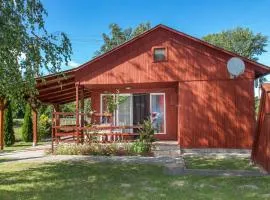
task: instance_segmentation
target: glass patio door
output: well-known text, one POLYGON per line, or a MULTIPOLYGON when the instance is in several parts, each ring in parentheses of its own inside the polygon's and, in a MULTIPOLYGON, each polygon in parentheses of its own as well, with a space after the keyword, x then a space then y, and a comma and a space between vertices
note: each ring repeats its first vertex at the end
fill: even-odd
POLYGON ((151 120, 156 133, 165 133, 165 94, 163 93, 151 93, 150 96, 150 106, 151 120))

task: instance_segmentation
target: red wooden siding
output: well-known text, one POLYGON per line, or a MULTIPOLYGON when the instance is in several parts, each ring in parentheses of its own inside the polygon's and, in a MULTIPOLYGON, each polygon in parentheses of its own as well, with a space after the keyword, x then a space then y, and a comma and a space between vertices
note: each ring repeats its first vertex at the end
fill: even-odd
POLYGON ((265 84, 262 88, 262 93, 261 98, 259 115, 255 136, 252 152, 252 158, 254 162, 260 165, 267 171, 270 173, 270 84, 265 84))
POLYGON ((253 133, 255 123, 254 118, 254 110, 253 112, 254 103, 249 94, 252 94, 253 81, 245 80, 229 80, 225 81, 202 81, 186 82, 180 83, 180 130, 179 134, 181 147, 190 148, 210 147, 237 148, 251 148, 253 133))
MULTIPOLYGON (((86 66, 76 73, 76 80, 82 84, 110 84, 133 83, 165 82, 172 81, 210 80, 223 79, 228 79, 229 75, 226 68, 226 63, 230 56, 221 53, 216 50, 201 45, 169 32, 160 30, 152 34, 141 39, 130 46, 126 47, 120 51, 108 56, 104 59, 99 60, 89 66, 86 66), (163 46, 167 48, 168 52, 168 62, 153 62, 152 48, 155 46, 163 46)), ((246 72, 239 78, 254 78, 254 72, 248 63, 246 63, 247 67, 246 72)))
MULTIPOLYGON (((125 46, 111 54, 90 64, 85 66, 76 72, 75 78, 77 83, 84 85, 90 89, 98 88, 103 90, 136 85, 141 85, 140 89, 147 91, 147 84, 161 85, 171 83, 175 84, 175 93, 168 93, 167 97, 171 95, 175 95, 175 105, 166 109, 173 109, 175 114, 168 114, 166 127, 173 127, 171 131, 167 131, 168 135, 165 139, 169 139, 177 132, 181 147, 188 148, 210 147, 223 148, 250 148, 251 146, 255 123, 253 82, 255 76, 254 69, 251 63, 245 62, 246 66, 245 73, 236 79, 232 80, 227 71, 226 65, 227 61, 231 56, 220 51, 209 47, 167 30, 161 29, 143 37, 129 45, 125 46), (156 46, 163 46, 167 48, 168 57, 166 62, 153 62, 152 48, 156 46)), ((95 101, 98 106, 99 97, 95 101)), ((165 103, 168 104, 168 98, 165 103)))

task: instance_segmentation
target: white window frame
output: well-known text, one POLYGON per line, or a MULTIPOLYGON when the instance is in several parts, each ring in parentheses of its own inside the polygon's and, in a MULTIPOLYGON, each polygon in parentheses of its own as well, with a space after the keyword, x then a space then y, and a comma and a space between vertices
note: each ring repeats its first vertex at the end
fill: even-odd
MULTIPOLYGON (((130 104, 131 102, 130 111, 130 124, 128 125, 132 126, 133 124, 133 94, 131 93, 124 93, 122 94, 118 94, 121 96, 130 96, 130 102, 131 100, 130 104)), ((119 126, 119 114, 118 116, 119 112, 119 105, 117 105, 116 114, 116 119, 117 117, 115 125, 116 123, 116 125, 118 124, 119 126)))
MULTIPOLYGON (((132 99, 133 95, 132 93, 123 93, 122 95, 122 93, 118 95, 123 96, 130 96, 131 98, 130 115, 130 121, 131 119, 130 123, 132 124, 130 124, 132 127, 133 123, 133 97, 132 99)), ((117 105, 117 109, 114 111, 113 116, 113 125, 115 125, 119 124, 118 117, 119 109, 119 105, 117 105)), ((114 95, 114 99, 116 94, 104 94, 104 93, 100 95, 100 113, 103 113, 103 109, 102 111, 103 105, 103 96, 112 95, 114 95)), ((102 116, 101 119, 99 120, 102 120, 102 116)))
POLYGON ((149 108, 150 112, 150 117, 152 121, 152 96, 157 95, 163 95, 164 101, 164 133, 154 133, 157 134, 165 134, 167 133, 166 128, 166 94, 164 93, 150 93, 150 110, 149 108))

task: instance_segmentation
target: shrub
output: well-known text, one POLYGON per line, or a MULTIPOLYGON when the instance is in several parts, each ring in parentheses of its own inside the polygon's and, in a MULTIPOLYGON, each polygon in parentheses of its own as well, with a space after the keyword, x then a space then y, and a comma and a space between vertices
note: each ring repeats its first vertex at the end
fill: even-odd
POLYGON ((4 121, 4 141, 6 146, 10 146, 13 145, 15 141, 15 137, 13 128, 13 124, 12 109, 11 104, 9 103, 7 108, 5 112, 4 121))
POLYGON ((126 155, 135 155, 135 154, 131 149, 131 144, 125 144, 125 145, 113 143, 109 144, 89 143, 91 144, 59 144, 56 149, 54 154, 61 155, 97 155, 108 156, 119 155, 117 156, 126 155))
POLYGON ((151 120, 148 118, 146 121, 145 119, 142 125, 142 128, 139 129, 139 135, 140 133, 139 140, 141 142, 145 142, 143 143, 151 144, 155 141, 157 140, 154 137, 154 128, 153 128, 151 120))
POLYGON ((136 154, 145 154, 151 152, 151 145, 145 142, 141 141, 137 140, 139 141, 135 141, 132 145, 131 148, 131 152, 132 152, 136 154))
POLYGON ((32 117, 31 108, 29 104, 27 104, 25 109, 25 113, 23 125, 22 130, 22 137, 25 142, 31 142, 33 139, 33 130, 32 117))
POLYGON ((148 119, 143 121, 142 127, 139 131, 139 139, 137 140, 133 143, 131 148, 133 152, 139 154, 143 154, 150 153, 153 147, 153 142, 157 140, 154 137, 154 129, 152 125, 152 123, 150 119, 148 119))
POLYGON ((41 114, 39 118, 38 125, 38 134, 40 138, 48 138, 51 134, 51 121, 47 115, 43 114, 41 114))

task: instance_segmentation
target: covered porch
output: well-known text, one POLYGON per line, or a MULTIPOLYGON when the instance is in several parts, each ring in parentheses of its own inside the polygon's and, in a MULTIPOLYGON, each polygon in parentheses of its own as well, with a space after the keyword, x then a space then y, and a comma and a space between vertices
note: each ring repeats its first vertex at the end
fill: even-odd
POLYGON ((145 119, 150 119, 155 129, 156 138, 160 140, 172 140, 177 141, 177 124, 178 100, 177 96, 178 92, 178 83, 173 82, 159 83, 134 83, 130 84, 126 83, 120 84, 89 84, 75 81, 74 70, 63 74, 44 77, 43 79, 37 79, 37 88, 39 92, 38 99, 44 103, 53 105, 52 124, 52 149, 57 144, 61 142, 73 142, 77 143, 98 142, 106 143, 109 142, 125 142, 132 141, 138 137, 141 124, 145 119), (75 102, 75 112, 62 112, 61 105, 71 102, 75 102), (90 108, 86 109, 85 102, 90 101, 90 108), (113 111, 109 104, 113 102, 113 111))

